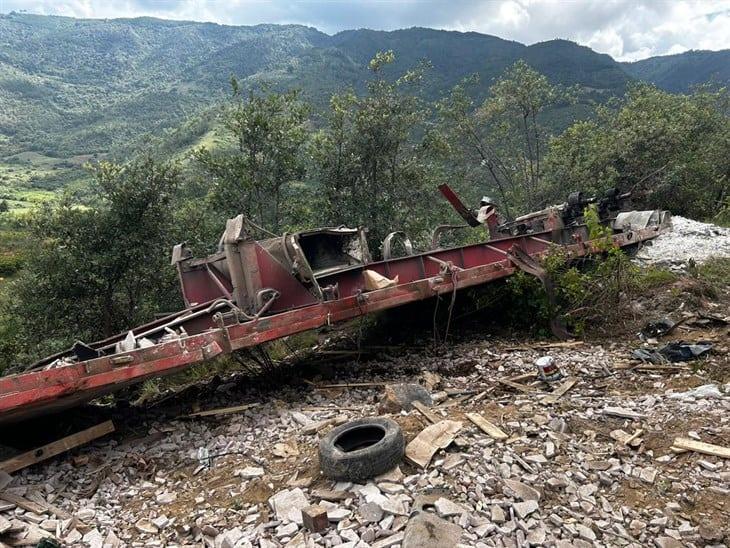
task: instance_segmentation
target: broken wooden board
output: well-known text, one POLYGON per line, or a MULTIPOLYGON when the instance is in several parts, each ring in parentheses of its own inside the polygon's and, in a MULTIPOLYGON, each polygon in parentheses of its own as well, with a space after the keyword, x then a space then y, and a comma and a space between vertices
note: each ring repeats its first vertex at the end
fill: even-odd
POLYGON ((259 403, 250 403, 246 404, 224 408, 220 408, 196 412, 185 416, 191 418, 197 417, 201 417, 218 416, 223 415, 234 414, 246 410, 259 405, 259 403))
POLYGON ((344 383, 326 384, 322 384, 314 385, 314 389, 319 390, 333 389, 344 388, 369 388, 385 386, 388 383, 382 382, 355 382, 353 383, 344 383))
POLYGON ((630 434, 622 430, 618 429, 610 432, 610 437, 615 440, 624 445, 632 447, 637 447, 641 444, 643 440, 639 436, 643 433, 643 429, 639 429, 632 434, 630 434))
POLYGON ((113 423, 109 420, 95 426, 40 447, 12 458, 0 463, 0 470, 11 473, 42 461, 103 436, 115 431, 113 423))
POLYGON ((425 428, 406 446, 405 453, 406 459, 418 466, 425 468, 430 462, 436 452, 440 449, 445 448, 451 443, 462 426, 462 422, 447 420, 442 420, 425 428))
POLYGON ((674 441, 672 446, 682 450, 688 450, 708 455, 716 456, 722 458, 730 458, 730 448, 698 441, 687 438, 677 437, 674 441))
POLYGON ((345 416, 338 416, 333 418, 316 421, 302 427, 301 433, 305 435, 309 435, 317 433, 321 431, 321 430, 330 426, 336 426, 342 424, 349 419, 345 416))
POLYGON ((71 519, 73 516, 62 509, 46 501, 39 491, 35 491, 26 495, 26 498, 44 508, 46 512, 57 517, 58 518, 64 520, 71 519))
POLYGON ((46 512, 46 508, 42 505, 10 492, 0 492, 0 499, 4 500, 7 502, 14 504, 18 507, 30 512, 41 515, 46 512))
POLYGON ((416 400, 411 403, 412 407, 416 409, 426 420, 432 424, 439 422, 439 419, 430 411, 426 405, 419 401, 416 400))
POLYGON ((505 379, 496 379, 499 383, 512 388, 521 392, 530 394, 536 392, 541 392, 536 389, 530 386, 515 382, 505 379))
POLYGON ((503 440, 508 438, 508 435, 495 425, 487 420, 481 415, 477 413, 465 413, 466 417, 480 429, 485 433, 491 437, 498 440, 503 440))
POLYGON ((578 380, 576 377, 569 377, 558 387, 551 393, 543 398, 542 397, 541 403, 546 404, 553 404, 557 402, 562 396, 572 389, 575 384, 577 384, 578 380))

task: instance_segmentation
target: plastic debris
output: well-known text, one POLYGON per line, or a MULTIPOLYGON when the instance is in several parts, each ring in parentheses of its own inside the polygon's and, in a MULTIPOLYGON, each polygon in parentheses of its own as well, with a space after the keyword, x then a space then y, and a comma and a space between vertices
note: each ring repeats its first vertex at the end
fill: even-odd
POLYGON ((641 348, 633 351, 631 356, 642 361, 646 361, 654 363, 679 362, 685 362, 700 358, 710 352, 713 347, 712 343, 706 341, 702 341, 692 344, 681 341, 669 343, 660 349, 641 348))

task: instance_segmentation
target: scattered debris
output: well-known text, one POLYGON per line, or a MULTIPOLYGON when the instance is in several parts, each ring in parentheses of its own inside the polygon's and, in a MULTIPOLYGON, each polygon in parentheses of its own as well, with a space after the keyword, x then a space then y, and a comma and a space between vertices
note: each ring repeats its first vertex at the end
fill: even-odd
POLYGON ((642 330, 639 335, 640 338, 645 341, 651 339, 661 337, 669 334, 684 321, 674 322, 668 318, 664 318, 657 321, 648 322, 642 330))
POLYGON ((110 433, 114 432, 115 428, 112 421, 106 421, 97 425, 82 431, 37 448, 0 463, 0 470, 10 473, 35 464, 101 437, 110 433))
POLYGON ((424 469, 428 465, 435 454, 438 450, 448 447, 453 441, 456 435, 462 426, 462 422, 447 420, 442 420, 425 428, 405 447, 405 456, 410 462, 424 469))
POLYGON ((370 269, 365 269, 362 273, 366 291, 371 291, 383 289, 396 286, 399 280, 398 276, 392 279, 390 279, 370 269))
POLYGON ((302 509, 302 518, 304 527, 313 532, 320 532, 326 530, 329 526, 329 519, 327 515, 327 510, 325 507, 318 505, 312 505, 302 509))
POLYGON ((679 437, 673 441, 672 447, 681 450, 687 450, 709 455, 730 459, 730 448, 701 442, 687 438, 679 437))
POLYGON ((402 538, 402 548, 449 548, 457 545, 462 535, 462 528, 458 525, 443 519, 429 512, 421 512, 409 520, 402 538))
POLYGON ((413 407, 413 402, 418 402, 426 406, 433 406, 433 401, 427 389, 419 384, 413 383, 400 383, 398 384, 390 384, 385 387, 384 398, 381 404, 381 412, 386 413, 396 413, 402 410, 410 411, 413 407))
POLYGON ((574 377, 570 377, 553 391, 553 392, 546 396, 542 398, 541 402, 545 404, 553 404, 557 402, 560 398, 573 388, 577 383, 578 379, 574 377))
POLYGON ((320 467, 325 476, 338 480, 358 481, 376 476, 394 468, 403 459, 405 442, 401 428, 395 421, 385 418, 365 418, 343 424, 335 428, 319 441, 319 459, 320 467))
POLYGON ((646 415, 632 411, 631 409, 619 407, 609 407, 611 406, 603 408, 602 413, 605 415, 637 420, 636 419, 646 418, 646 415))
POLYGON ((196 412, 187 415, 187 417, 192 418, 206 417, 227 415, 234 414, 253 408, 259 405, 258 403, 250 403, 241 405, 229 407, 214 409, 196 412))
POLYGON ((704 356, 713 349, 713 343, 704 341, 691 344, 680 341, 670 343, 658 350, 646 348, 637 349, 632 352, 632 356, 643 361, 648 361, 653 363, 680 362, 687 362, 704 356))
MULTIPOLYGON (((726 450, 730 385, 725 375, 727 342, 718 340, 701 369, 677 368, 640 374, 624 364, 631 340, 602 345, 587 342, 550 350, 566 377, 545 393, 528 390, 538 385, 534 364, 542 350, 529 343, 524 350, 506 351, 515 342, 492 339, 480 345, 470 340, 436 352, 430 349, 385 357, 338 371, 337 382, 358 388, 323 392, 307 386, 287 385, 273 388, 262 397, 258 388, 244 388, 239 401, 262 400, 258 406, 212 420, 174 420, 150 413, 145 418, 148 431, 135 430, 134 441, 124 439, 125 431, 74 456, 62 455, 41 465, 19 470, 1 491, 18 504, 0 498, 0 542, 9 545, 57 538, 60 545, 105 547, 170 545, 268 548, 326 546, 363 546, 420 548, 462 546, 696 546, 728 544, 730 461, 721 453, 726 450), (379 387, 418 382, 429 387, 423 372, 440 369, 438 406, 428 407, 416 400, 410 413, 400 410, 389 417, 400 426, 404 439, 417 440, 428 428, 435 427, 420 464, 398 461, 394 469, 361 480, 332 480, 320 473, 316 447, 340 422, 376 415, 383 394, 379 387), (487 421, 502 433, 494 438, 480 426, 460 429, 457 420, 487 421), (715 441, 708 453, 686 448, 702 440, 715 441), (526 391, 502 387, 495 376, 530 388, 526 391), (198 447, 206 463, 215 457, 215 466, 198 468, 198 447), (604 365, 616 375, 597 378, 604 365), (541 405, 557 397, 556 405, 541 405)), ((230 389, 214 389, 206 404, 222 409, 230 399, 230 389)))
POLYGON ((712 257, 730 257, 730 229, 707 223, 703 223, 679 216, 672 216, 672 228, 660 235, 648 245, 642 247, 636 256, 636 261, 640 263, 666 267, 674 271, 679 272, 686 270, 691 261, 697 264, 701 264, 712 257))
POLYGON ((682 392, 676 393, 669 395, 669 398, 676 399, 686 399, 684 400, 692 399, 715 398, 720 398, 724 396, 716 384, 707 384, 682 392))
POLYGON ((534 361, 537 369, 537 375, 540 380, 550 383, 559 381, 563 377, 562 373, 556 364, 554 358, 551 356, 543 356, 534 361))
POLYGON ((508 435, 495 425, 490 422, 477 413, 466 413, 465 416, 485 433, 495 439, 500 440, 508 439, 508 435))

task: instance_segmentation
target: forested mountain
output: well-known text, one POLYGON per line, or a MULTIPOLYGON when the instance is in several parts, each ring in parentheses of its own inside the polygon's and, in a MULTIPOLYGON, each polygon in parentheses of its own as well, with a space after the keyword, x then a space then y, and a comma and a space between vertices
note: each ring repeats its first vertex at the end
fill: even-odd
POLYGON ((706 83, 725 85, 730 81, 730 49, 720 51, 691 51, 680 54, 654 57, 631 63, 622 63, 624 68, 632 77, 650 82, 665 90, 673 92, 687 92, 694 86, 706 83))
POLYGON ((520 57, 555 83, 579 86, 587 97, 605 97, 622 93, 632 78, 646 78, 667 89, 680 90, 711 76, 726 83, 730 77, 729 52, 694 52, 684 55, 652 59, 631 64, 619 64, 610 57, 565 40, 554 40, 529 46, 487 35, 416 28, 387 32, 354 29, 330 36, 312 28, 296 25, 261 25, 246 27, 152 19, 79 20, 73 18, 12 13, 0 16, 0 158, 31 150, 60 159, 76 155, 102 153, 139 138, 140 134, 178 125, 181 120, 211 104, 228 92, 230 76, 235 75, 244 86, 267 84, 275 89, 298 87, 313 105, 325 106, 332 92, 351 86, 360 90, 367 80, 367 63, 377 51, 393 49, 397 60, 389 69, 396 75, 424 59, 434 65, 425 94, 435 98, 469 74, 479 74, 481 83, 473 92, 483 96, 492 80, 520 57), (686 68, 700 56, 704 68, 700 71, 686 68))

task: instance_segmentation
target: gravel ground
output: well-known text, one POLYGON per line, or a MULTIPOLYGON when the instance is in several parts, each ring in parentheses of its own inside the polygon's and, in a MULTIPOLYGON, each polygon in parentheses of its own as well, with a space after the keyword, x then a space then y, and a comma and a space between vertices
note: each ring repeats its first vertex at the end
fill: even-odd
MULTIPOLYGON (((239 413, 210 418, 146 421, 142 432, 127 431, 16 474, 7 492, 54 505, 61 518, 52 510, 39 514, 6 504, 0 516, 23 523, 26 540, 50 533, 69 546, 361 547, 516 546, 584 547, 589 546, 725 546, 730 538, 730 460, 692 452, 678 453, 671 449, 676 435, 730 447, 730 410, 727 330, 688 331, 684 335, 718 341, 713 355, 694 369, 683 364, 671 370, 633 370, 628 357, 635 340, 602 345, 580 343, 552 348, 479 337, 437 352, 424 349, 360 363, 339 363, 326 382, 408 382, 424 384, 437 402, 431 410, 438 420, 447 419, 462 423, 455 442, 437 454, 424 470, 403 461, 398 469, 364 484, 334 483, 319 474, 316 444, 333 422, 382 414, 383 386, 318 389, 310 384, 263 390, 252 387, 244 377, 231 377, 215 388, 212 397, 184 402, 188 409, 257 404, 239 413), (574 377, 578 383, 553 404, 542 401, 552 387, 527 377, 524 393, 496 381, 533 371, 536 357, 552 355, 566 377, 574 377), (318 534, 307 531, 301 524, 301 507, 317 503, 327 508, 330 528, 318 534), (507 433, 507 440, 494 440, 465 418, 465 412, 477 412, 507 433), (431 541, 411 536, 418 521, 427 518, 436 523, 431 541), (688 389, 712 383, 721 391, 694 397, 688 389), (415 510, 430 500, 435 510, 419 514, 415 510), (450 534, 445 544, 436 544, 436 536, 450 534), (636 431, 641 431, 629 445, 622 442, 636 431), (476 390, 463 396, 449 390, 476 390)), ((420 413, 403 411, 390 414, 401 426, 408 442, 429 424, 420 413)))
POLYGON ((730 229, 721 227, 711 224, 703 223, 675 215, 672 219, 672 229, 653 240, 650 245, 644 245, 635 258, 641 263, 666 267, 678 271, 685 270, 690 259, 700 264, 712 257, 730 257, 730 229))

